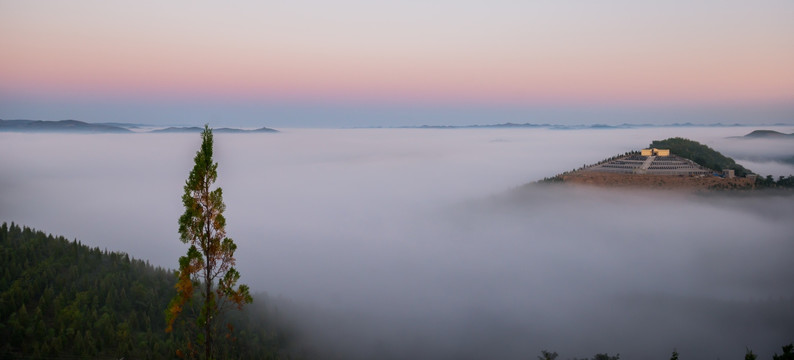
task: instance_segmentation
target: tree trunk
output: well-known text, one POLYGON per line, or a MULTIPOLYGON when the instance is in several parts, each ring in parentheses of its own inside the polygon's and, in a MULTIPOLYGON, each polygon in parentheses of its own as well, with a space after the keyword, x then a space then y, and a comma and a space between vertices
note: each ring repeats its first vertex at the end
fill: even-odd
POLYGON ((205 249, 202 250, 205 254, 205 300, 204 304, 206 312, 205 333, 205 360, 211 360, 212 344, 212 325, 213 305, 211 304, 212 290, 211 276, 213 265, 209 250, 211 247, 211 237, 212 233, 211 228, 211 214, 209 200, 209 184, 205 182, 204 195, 204 205, 206 226, 205 224, 206 232, 205 249))
POLYGON ((211 344, 212 340, 211 335, 211 303, 210 305, 211 289, 209 275, 209 271, 205 271, 206 292, 205 305, 207 316, 205 324, 205 360, 211 360, 211 344))

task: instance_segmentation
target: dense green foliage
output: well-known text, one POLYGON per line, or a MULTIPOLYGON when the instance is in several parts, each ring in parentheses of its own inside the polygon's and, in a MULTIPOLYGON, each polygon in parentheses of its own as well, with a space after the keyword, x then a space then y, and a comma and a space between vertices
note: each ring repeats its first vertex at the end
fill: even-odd
POLYGON ((671 153, 682 157, 687 158, 704 167, 718 171, 728 170, 730 169, 734 170, 736 176, 743 177, 752 172, 738 164, 732 159, 723 155, 707 146, 695 141, 679 137, 662 140, 654 140, 648 147, 653 148, 669 149, 671 153))
POLYGON ((789 189, 794 188, 794 175, 784 176, 780 176, 776 182, 771 174, 765 177, 761 177, 759 176, 756 180, 756 186, 760 188, 774 188, 789 189))
MULTIPOLYGON (((3 266, 0 275, 0 359, 7 358, 132 358, 149 359, 174 358, 177 349, 185 344, 186 336, 181 330, 166 334, 163 312, 173 294, 176 276, 167 270, 152 266, 141 260, 132 259, 126 254, 91 248, 80 243, 4 222, 0 228, 0 262, 3 266)), ((224 358, 279 358, 287 344, 287 332, 276 328, 277 320, 266 303, 267 296, 258 295, 259 303, 229 319, 235 324, 236 341, 216 351, 224 358)))

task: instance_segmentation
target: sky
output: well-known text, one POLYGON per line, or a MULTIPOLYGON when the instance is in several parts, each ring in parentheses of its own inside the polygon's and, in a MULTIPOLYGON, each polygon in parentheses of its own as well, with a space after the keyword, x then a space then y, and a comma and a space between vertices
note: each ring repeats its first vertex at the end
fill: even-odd
POLYGON ((454 125, 510 122, 595 123, 694 122, 791 123, 794 112, 794 5, 789 0, 729 1, 515 1, 360 1, 237 1, 229 5, 208 1, 98 1, 2 0, 0 4, 0 118, 133 122, 151 124, 204 124, 288 127, 355 127, 415 125, 454 125))
MULTIPOLYGON (((533 359, 544 349, 558 352, 563 359, 590 358, 597 353, 621 354, 625 359, 668 359, 673 349, 688 359, 724 359, 740 357, 748 347, 762 359, 770 359, 794 335, 794 269, 791 264, 794 205, 791 193, 697 194, 580 188, 520 187, 526 183, 648 145, 652 140, 680 135, 709 145, 755 171, 761 161, 781 175, 794 173, 793 165, 768 160, 793 154, 791 141, 729 139, 746 133, 748 128, 662 128, 607 130, 491 129, 292 129, 270 134, 215 134, 214 142, 219 186, 223 187, 227 233, 238 246, 236 267, 255 293, 267 292, 273 299, 286 299, 277 306, 298 333, 299 345, 309 347, 322 359, 533 359)), ((0 133, 0 221, 14 222, 110 251, 122 251, 158 266, 174 268, 187 249, 178 236, 182 189, 201 141, 199 134, 58 134, 0 133)), ((790 134, 794 126, 775 128, 790 134)))

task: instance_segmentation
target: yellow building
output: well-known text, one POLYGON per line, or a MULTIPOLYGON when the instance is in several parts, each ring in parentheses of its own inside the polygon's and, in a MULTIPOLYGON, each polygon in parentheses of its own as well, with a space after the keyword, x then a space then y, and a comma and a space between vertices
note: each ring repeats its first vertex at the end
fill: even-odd
POLYGON ((659 156, 665 157, 666 156, 670 156, 670 150, 668 149, 658 149, 654 148, 653 151, 654 155, 659 156))
POLYGON ((642 149, 641 152, 641 156, 662 156, 660 157, 670 156, 670 150, 668 149, 661 149, 654 148, 650 149, 642 149))

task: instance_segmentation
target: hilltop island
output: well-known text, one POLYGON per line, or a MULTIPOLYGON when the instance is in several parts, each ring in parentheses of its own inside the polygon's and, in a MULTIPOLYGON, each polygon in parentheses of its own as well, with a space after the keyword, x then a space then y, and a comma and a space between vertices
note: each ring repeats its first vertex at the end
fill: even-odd
POLYGON ((794 182, 793 176, 779 178, 777 182, 770 176, 762 178, 738 164, 732 159, 723 155, 707 146, 694 141, 682 138, 668 138, 670 139, 653 141, 648 148, 611 157, 595 164, 589 165, 542 180, 537 183, 555 183, 578 184, 606 187, 620 187, 697 190, 747 190, 763 188, 790 188, 794 182))

